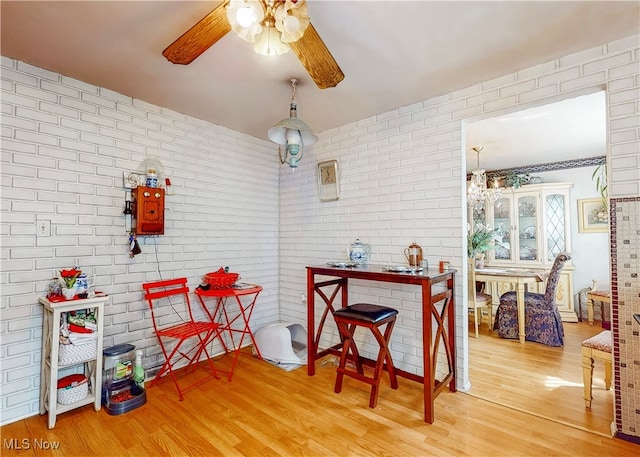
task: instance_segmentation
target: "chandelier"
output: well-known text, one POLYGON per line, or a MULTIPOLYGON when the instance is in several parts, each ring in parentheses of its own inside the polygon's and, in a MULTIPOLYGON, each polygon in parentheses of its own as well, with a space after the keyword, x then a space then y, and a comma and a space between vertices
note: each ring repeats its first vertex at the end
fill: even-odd
POLYGON ((502 189, 499 188, 497 180, 494 180, 493 187, 488 189, 487 184, 487 177, 484 169, 480 169, 479 156, 484 147, 474 147, 471 149, 477 153, 477 169, 472 171, 472 175, 468 185, 467 198, 467 204, 476 211, 480 211, 484 209, 487 203, 492 205, 502 196, 502 189))
POLYGON ((241 38, 254 44, 254 52, 263 55, 278 55, 286 53, 289 49, 288 43, 297 41, 301 38, 309 24, 309 18, 307 11, 306 0, 230 0, 227 9, 227 18, 234 32, 241 38))
POLYGON ((284 145, 284 156, 279 145, 278 152, 282 164, 287 163, 291 169, 297 168, 303 154, 303 147, 306 145, 311 145, 317 142, 318 138, 307 124, 301 120, 297 118, 297 104, 295 100, 296 79, 291 79, 292 87, 292 92, 290 106, 290 117, 283 119, 268 130, 268 136, 270 140, 277 144, 284 145))

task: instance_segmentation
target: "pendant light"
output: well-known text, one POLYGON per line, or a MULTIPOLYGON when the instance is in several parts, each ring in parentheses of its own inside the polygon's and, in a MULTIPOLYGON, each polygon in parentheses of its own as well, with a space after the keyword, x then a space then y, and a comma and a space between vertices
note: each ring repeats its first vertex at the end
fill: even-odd
POLYGON ((270 140, 279 145, 284 145, 284 155, 281 147, 279 147, 279 157, 282 164, 287 164, 293 169, 297 168, 300 161, 302 159, 304 146, 308 146, 317 142, 318 138, 307 124, 301 120, 297 118, 297 105, 295 99, 296 83, 297 79, 291 79, 292 87, 292 92, 290 106, 290 116, 280 121, 268 130, 268 136, 270 140))
POLYGON ((483 147, 475 147, 471 149, 476 152, 477 158, 477 169, 472 171, 472 175, 468 185, 467 198, 467 204, 475 210, 480 211, 484 209, 487 204, 492 205, 502 196, 502 190, 498 186, 497 181, 494 181, 494 184, 492 188, 487 188, 487 178, 485 170, 480 168, 479 156, 481 151, 483 150, 483 147))

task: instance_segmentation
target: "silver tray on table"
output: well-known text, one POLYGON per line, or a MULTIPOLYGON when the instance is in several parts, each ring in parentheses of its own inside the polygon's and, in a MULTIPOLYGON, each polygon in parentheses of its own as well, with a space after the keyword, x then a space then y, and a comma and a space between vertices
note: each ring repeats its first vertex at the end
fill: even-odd
POLYGON ((351 268, 359 266, 361 264, 354 262, 327 262, 326 265, 339 268, 351 268))
POLYGON ((392 265, 390 266, 386 266, 382 267, 383 271, 413 273, 423 271, 423 267, 406 265, 392 265))

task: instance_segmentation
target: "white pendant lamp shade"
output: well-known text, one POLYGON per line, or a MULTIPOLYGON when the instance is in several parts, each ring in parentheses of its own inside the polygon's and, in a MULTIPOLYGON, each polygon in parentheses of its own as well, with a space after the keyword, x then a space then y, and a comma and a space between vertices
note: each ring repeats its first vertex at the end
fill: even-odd
POLYGON ((268 130, 268 136, 270 140, 279 145, 284 145, 284 155, 279 147, 279 155, 281 163, 286 163, 292 168, 296 168, 302 158, 304 146, 309 146, 317 142, 318 138, 307 124, 301 120, 297 118, 297 106, 295 99, 296 80, 292 78, 292 93, 290 107, 290 116, 280 121, 268 130))
POLYGON ((308 146, 317 142, 318 138, 307 124, 296 117, 290 117, 281 120, 268 130, 268 138, 275 143, 284 145, 287 144, 289 131, 298 131, 303 145, 308 146))

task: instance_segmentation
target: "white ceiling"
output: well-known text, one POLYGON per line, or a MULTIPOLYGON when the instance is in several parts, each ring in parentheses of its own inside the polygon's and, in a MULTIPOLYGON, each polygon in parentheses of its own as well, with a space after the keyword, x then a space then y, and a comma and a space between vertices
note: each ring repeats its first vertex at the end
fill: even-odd
POLYGON ((606 152, 606 99, 604 90, 596 93, 572 98, 499 116, 468 123, 466 127, 467 171, 478 168, 478 154, 472 150, 473 146, 483 148, 479 155, 480 167, 489 170, 504 169, 576 159, 604 156, 606 152))
MULTIPOLYGON (((319 90, 292 52, 274 58, 256 55, 249 44, 231 32, 188 66, 170 64, 162 55, 162 50, 218 5, 219 1, 1 1, 1 51, 2 55, 261 138, 272 124, 289 115, 290 78, 298 78, 298 115, 318 133, 545 62, 611 41, 640 33, 640 2, 590 1, 490 1, 345 1, 311 0, 307 3, 311 20, 346 76, 335 88, 319 90)), ((539 152, 546 135, 521 132, 508 142, 509 151, 499 151, 495 134, 516 121, 501 120, 497 131, 482 120, 469 128, 475 129, 474 145, 485 145, 481 161, 495 154, 502 166, 501 154, 524 153, 525 149, 539 152)), ((469 166, 475 169, 476 159, 472 153, 469 166)))

